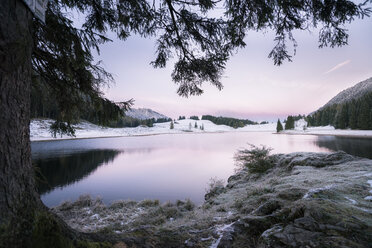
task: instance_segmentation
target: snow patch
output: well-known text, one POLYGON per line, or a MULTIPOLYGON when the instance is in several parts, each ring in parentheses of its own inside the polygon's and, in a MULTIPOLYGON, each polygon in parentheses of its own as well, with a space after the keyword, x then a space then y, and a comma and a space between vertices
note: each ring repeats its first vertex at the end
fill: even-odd
MULTIPOLYGON (((372 196, 367 196, 363 199, 370 201, 372 200, 372 196)), ((368 180, 367 182, 370 186, 372 189, 372 180, 368 180)), ((372 190, 371 190, 368 192, 372 194, 372 190)))
POLYGON ((271 228, 264 231, 261 235, 262 238, 267 238, 274 233, 280 232, 283 228, 281 225, 277 224, 275 225, 271 228))
POLYGON ((235 222, 232 223, 224 225, 217 226, 216 231, 216 232, 219 237, 218 239, 211 244, 210 248, 217 248, 223 236, 224 232, 233 232, 234 230, 232 226, 235 222))
POLYGON ((334 187, 334 185, 327 185, 327 186, 320 188, 314 188, 309 190, 303 197, 303 199, 306 199, 311 198, 312 195, 316 193, 322 192, 323 191, 328 190, 334 187))
POLYGON ((356 203, 357 205, 357 201, 354 200, 348 197, 345 197, 345 199, 349 200, 351 203, 355 205, 356 203))

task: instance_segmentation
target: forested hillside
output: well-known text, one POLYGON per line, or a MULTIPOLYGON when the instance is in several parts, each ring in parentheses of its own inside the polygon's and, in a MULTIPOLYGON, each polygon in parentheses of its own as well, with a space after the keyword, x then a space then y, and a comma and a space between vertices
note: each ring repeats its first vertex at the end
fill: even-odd
POLYGON ((103 98, 98 94, 85 95, 81 94, 75 97, 73 96, 69 99, 65 99, 66 102, 60 100, 56 102, 56 98, 59 97, 57 91, 50 89, 49 85, 36 80, 32 82, 31 101, 31 118, 48 118, 56 120, 65 120, 67 114, 69 117, 69 122, 75 123, 82 119, 86 120, 95 124, 104 125, 108 125, 113 121, 119 120, 123 115, 123 111, 121 111, 119 106, 107 99, 103 98), (64 104, 71 106, 68 110, 65 110, 64 104), (74 105, 66 101, 76 101, 74 105))
POLYGON ((355 129, 372 130, 372 77, 354 86, 343 91, 333 98, 324 106, 306 117, 309 126, 322 126, 331 125, 336 128, 343 129, 348 128, 355 129))
MULTIPOLYGON (((145 119, 135 118, 127 115, 123 109, 113 102, 107 99, 99 97, 85 96, 81 96, 79 103, 75 105, 76 107, 69 109, 70 123, 76 123, 82 120, 88 121, 94 124, 111 127, 136 127, 142 125, 152 127, 154 123, 160 123, 170 121, 172 120, 166 116, 163 118, 151 118, 145 119)), ((48 91, 48 85, 38 82, 33 82, 31 96, 31 118, 47 118, 57 120, 62 119, 65 114, 62 109, 64 109, 59 105, 62 103, 55 101, 56 96, 54 91, 48 91)), ((165 116, 157 113, 160 117, 165 116)))

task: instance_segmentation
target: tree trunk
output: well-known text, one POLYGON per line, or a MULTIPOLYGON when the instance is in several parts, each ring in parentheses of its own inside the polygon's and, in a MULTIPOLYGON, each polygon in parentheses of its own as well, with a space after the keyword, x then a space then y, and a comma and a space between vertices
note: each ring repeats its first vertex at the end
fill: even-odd
POLYGON ((31 158, 30 133, 29 127, 30 121, 30 106, 31 78, 32 69, 31 58, 33 44, 31 31, 32 23, 32 13, 21 0, 1 0, 0 5, 0 247, 18 248, 33 247, 51 247, 55 248, 66 247, 106 247, 118 241, 134 244, 135 240, 118 236, 80 233, 73 230, 61 219, 49 211, 41 201, 35 187, 34 174, 31 158))
POLYGON ((21 0, 1 0, 0 5, 0 247, 18 248, 33 247, 90 247, 90 242, 97 241, 109 241, 114 242, 118 238, 91 234, 79 233, 73 230, 57 216, 51 213, 41 201, 35 187, 34 174, 31 158, 30 133, 29 127, 30 121, 30 106, 31 78, 32 69, 31 58, 33 44, 31 31, 32 23, 32 13, 21 0))
POLYGON ((31 65, 32 40, 31 29, 32 14, 21 0, 1 0, 0 11, 0 129, 0 227, 1 247, 25 247, 29 245, 35 209, 41 207, 40 198, 36 193, 31 158, 29 130, 30 114, 31 65))

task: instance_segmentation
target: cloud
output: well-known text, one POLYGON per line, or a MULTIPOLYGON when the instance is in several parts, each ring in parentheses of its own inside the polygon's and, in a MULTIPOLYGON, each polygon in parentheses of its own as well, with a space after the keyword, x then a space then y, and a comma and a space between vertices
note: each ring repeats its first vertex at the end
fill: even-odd
POLYGON ((327 74, 339 69, 340 68, 350 63, 351 61, 352 60, 347 60, 343 62, 338 64, 327 71, 323 73, 323 75, 327 74))

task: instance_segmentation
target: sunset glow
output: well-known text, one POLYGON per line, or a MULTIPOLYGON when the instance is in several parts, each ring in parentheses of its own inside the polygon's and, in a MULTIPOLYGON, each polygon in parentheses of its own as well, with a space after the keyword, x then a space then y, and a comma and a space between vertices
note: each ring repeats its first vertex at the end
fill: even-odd
POLYGON ((153 40, 132 36, 125 42, 115 41, 102 46, 101 55, 95 58, 102 61, 108 71, 113 73, 116 83, 109 88, 104 90, 107 98, 118 101, 135 98, 135 107, 144 107, 149 108, 174 118, 180 115, 195 115, 210 114, 246 118, 250 118, 254 120, 273 120, 279 117, 283 118, 290 114, 307 114, 319 108, 340 91, 372 76, 372 50, 370 44, 372 35, 370 19, 358 20, 347 26, 350 32, 349 45, 337 48, 327 48, 319 49, 317 39, 318 31, 314 29, 313 33, 301 32, 296 32, 295 37, 298 43, 296 54, 293 58, 293 62, 286 62, 281 66, 275 66, 267 56, 274 45, 272 33, 249 33, 246 39, 247 46, 235 54, 228 63, 222 81, 224 87, 221 92, 206 83, 203 87, 205 91, 203 95, 185 99, 180 97, 176 94, 177 86, 170 80, 173 66, 170 62, 165 69, 155 69, 149 64, 154 58, 155 46, 153 40))

